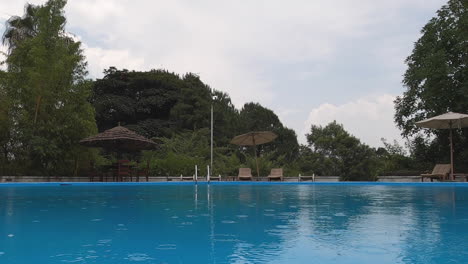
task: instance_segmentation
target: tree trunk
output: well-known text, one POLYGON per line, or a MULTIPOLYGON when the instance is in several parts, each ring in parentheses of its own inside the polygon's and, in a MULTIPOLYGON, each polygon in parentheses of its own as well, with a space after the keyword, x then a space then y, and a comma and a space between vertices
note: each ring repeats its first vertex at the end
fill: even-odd
POLYGON ((34 124, 36 124, 39 110, 42 99, 42 97, 43 96, 39 95, 36 100, 35 114, 34 119, 34 124))

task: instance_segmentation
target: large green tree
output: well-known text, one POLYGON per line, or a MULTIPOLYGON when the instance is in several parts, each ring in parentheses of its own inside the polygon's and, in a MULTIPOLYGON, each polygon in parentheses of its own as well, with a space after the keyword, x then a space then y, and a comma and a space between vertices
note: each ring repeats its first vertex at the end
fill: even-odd
POLYGON ((309 147, 311 150, 309 160, 317 165, 317 169, 316 173, 323 175, 334 175, 339 176, 343 180, 359 181, 366 180, 376 180, 377 167, 375 151, 350 134, 339 124, 335 121, 324 127, 312 125, 310 133, 306 135, 309 147))
MULTIPOLYGON (((422 29, 422 35, 416 43, 411 55, 406 59, 407 68, 403 80, 406 90, 403 95, 398 97, 395 101, 395 120, 402 132, 403 136, 412 137, 416 136, 422 138, 412 146, 417 146, 416 152, 420 154, 426 152, 422 149, 435 151, 427 157, 440 163, 448 160, 448 131, 440 130, 423 130, 428 134, 435 136, 435 140, 424 140, 424 135, 419 132, 423 131, 414 125, 417 121, 450 111, 468 113, 468 107, 468 2, 463 0, 451 0, 437 12, 437 16, 431 19, 422 29)), ((465 163, 468 158, 468 130, 455 130, 456 151, 459 165, 465 163)))
POLYGON ((163 70, 153 70, 145 72, 121 70, 111 67, 105 71, 104 78, 96 80, 93 87, 94 92, 92 102, 96 110, 96 120, 100 131, 113 127, 120 123, 148 137, 170 137, 174 134, 197 130, 210 127, 210 109, 213 105, 214 121, 214 136, 215 146, 225 146, 238 131, 239 115, 238 110, 234 107, 228 94, 212 89, 201 81, 197 75, 189 74, 182 77, 176 74, 163 70))
POLYGON ((183 76, 183 85, 177 102, 171 110, 171 117, 179 126, 179 128, 195 130, 205 127, 209 127, 210 123, 210 107, 212 100, 211 88, 202 82, 197 75, 190 73, 183 76))
MULTIPOLYGON (((75 41, 65 30, 66 19, 64 15, 65 0, 50 0, 43 5, 35 7, 32 16, 34 34, 27 34, 23 37, 10 39, 7 43, 15 46, 10 51, 6 60, 7 70, 4 83, 5 93, 11 102, 8 112, 11 121, 10 136, 8 144, 11 148, 11 156, 15 162, 22 164, 22 173, 35 174, 52 174, 56 175, 76 173, 80 163, 89 155, 88 150, 78 145, 78 141, 84 137, 96 132, 94 117, 94 110, 88 102, 88 98, 91 94, 90 83, 85 79, 86 73, 86 62, 79 42, 75 41)), ((10 33, 3 38, 17 35, 10 33)))
POLYGON ((299 151, 299 145, 297 139, 296 133, 283 125, 276 114, 271 110, 257 103, 246 103, 240 111, 239 120, 240 133, 246 133, 252 131, 272 131, 278 135, 276 139, 270 143, 258 146, 258 153, 260 154, 273 152, 276 154, 271 157, 277 161, 281 160, 285 163, 289 162, 297 158, 299 151))
POLYGON ((0 175, 5 174, 7 170, 8 158, 9 150, 8 152, 9 147, 8 143, 10 136, 10 132, 11 120, 9 117, 10 100, 7 94, 5 87, 6 73, 0 69, 0 175))
POLYGON ((170 136, 176 124, 170 120, 171 110, 177 102, 183 85, 183 82, 178 75, 162 70, 153 70, 146 72, 140 72, 124 70, 119 70, 113 67, 104 71, 105 77, 95 81, 93 87, 93 92, 92 103, 96 110, 96 119, 99 131, 102 131, 116 126, 120 123, 141 134, 150 138, 153 137, 170 136))
POLYGON ((223 92, 212 89, 213 99, 213 111, 214 127, 213 132, 216 146, 220 147, 227 146, 232 138, 239 132, 239 126, 240 122, 239 117, 239 112, 232 103, 231 99, 228 94, 223 92))

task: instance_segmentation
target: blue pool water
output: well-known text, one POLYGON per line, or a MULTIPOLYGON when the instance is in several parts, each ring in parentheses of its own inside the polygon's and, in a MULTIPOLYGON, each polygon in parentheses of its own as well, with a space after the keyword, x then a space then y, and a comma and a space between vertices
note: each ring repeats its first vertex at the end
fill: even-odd
POLYGON ((75 263, 119 264, 124 263, 266 263, 276 264, 289 263, 468 263, 468 185, 354 185, 341 184, 337 185, 228 184, 196 185, 161 184, 157 185, 98 185, 68 186, 0 185, 0 263, 10 264, 75 263))

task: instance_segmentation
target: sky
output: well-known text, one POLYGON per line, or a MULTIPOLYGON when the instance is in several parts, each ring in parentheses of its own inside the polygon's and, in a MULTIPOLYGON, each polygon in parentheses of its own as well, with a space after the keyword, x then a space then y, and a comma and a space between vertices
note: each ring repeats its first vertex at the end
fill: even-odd
MULTIPOLYGON (((335 120, 343 125, 345 129, 365 143, 373 147, 382 146, 381 138, 404 143, 394 122, 394 99, 405 91, 401 80, 406 69, 405 60, 410 54, 422 28, 448 0, 263 0, 173 0, 169 1, 151 0, 69 0, 65 10, 68 21, 67 30, 75 35, 81 41, 87 59, 90 78, 101 78, 103 70, 111 66, 133 70, 165 69, 182 75, 189 72, 197 73, 204 83, 215 89, 227 92, 239 110, 245 102, 258 102, 276 113, 284 125, 296 131, 300 143, 306 143, 305 134, 309 132, 312 124, 324 126, 335 120)), ((0 0, 0 31, 3 35, 5 20, 13 15, 22 15, 26 0, 0 0)), ((30 0, 34 4, 41 4, 46 1, 30 0)))

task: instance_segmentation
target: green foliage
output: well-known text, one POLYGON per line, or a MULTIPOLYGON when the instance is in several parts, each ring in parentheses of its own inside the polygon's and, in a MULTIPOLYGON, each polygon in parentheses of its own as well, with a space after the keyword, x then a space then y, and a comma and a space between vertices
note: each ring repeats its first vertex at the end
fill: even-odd
MULTIPOLYGON (((463 0, 451 0, 437 12, 437 16, 431 19, 422 29, 422 35, 416 43, 411 55, 406 59, 407 68, 403 81, 407 91, 395 100, 395 120, 403 135, 409 137, 416 137, 410 145, 414 148, 411 152, 416 160, 432 167, 434 163, 440 163, 449 156, 448 131, 423 129, 426 135, 431 135, 427 140, 422 139, 421 128, 414 126, 415 122, 450 111, 468 113, 468 68, 465 64, 468 60, 468 3, 463 0)), ((454 131, 455 153, 455 164, 459 166, 458 169, 468 169, 466 150, 468 146, 468 129, 454 131)))
POLYGON ((422 30, 422 37, 416 42, 412 54, 405 60, 408 66, 403 82, 407 89, 404 94, 396 99, 396 111, 395 120, 405 136, 415 134, 419 129, 413 125, 417 121, 450 111, 457 112, 468 112, 468 69, 465 64, 468 59, 468 4, 462 0, 451 0, 438 11, 438 16, 430 20, 422 30))
MULTIPOLYGON (((257 157, 259 168, 260 177, 261 176, 263 176, 268 175, 272 167, 274 166, 271 157, 268 156, 271 156, 267 154, 259 157, 257 157)), ((240 167, 244 167, 251 168, 253 177, 257 177, 257 170, 255 158, 253 155, 246 157, 245 163, 240 167)))
POLYGON ((194 130, 210 126, 210 107, 212 99, 211 96, 211 89, 200 80, 199 77, 193 74, 186 74, 183 79, 183 85, 177 102, 171 110, 171 118, 178 124, 179 128, 194 130))
POLYGON ((205 128, 205 129, 198 130, 193 132, 187 132, 179 134, 175 134, 172 138, 158 138, 162 142, 161 147, 158 151, 159 155, 164 155, 164 153, 171 152, 182 154, 186 154, 195 157, 204 158, 209 157, 210 152, 209 145, 209 130, 205 128))
POLYGON ((209 131, 207 129, 203 129, 192 132, 187 132, 179 134, 175 134, 172 138, 160 138, 157 140, 161 142, 160 148, 154 151, 146 151, 144 159, 149 159, 152 173, 162 176, 193 175, 195 165, 199 166, 201 175, 206 175, 206 165, 209 164, 207 159, 210 155, 208 140, 209 131))
POLYGON ((314 157, 324 164, 331 165, 326 169, 329 175, 337 175, 343 180, 376 180, 377 168, 376 158, 373 149, 363 144, 356 138, 345 131, 342 125, 333 122, 324 127, 312 125, 311 129, 311 133, 306 135, 309 146, 314 154, 319 154, 314 157))
POLYGON ((307 175, 339 175, 339 171, 332 160, 318 152, 312 151, 312 149, 307 146, 301 145, 300 148, 299 156, 295 163, 296 169, 298 172, 299 170, 298 174, 307 175))
POLYGON ((99 79, 94 82, 93 89, 92 103, 96 110, 96 119, 99 131, 102 131, 116 126, 119 122, 131 129, 149 138, 153 137, 170 136, 173 132, 174 123, 169 119, 171 110, 177 102, 181 89, 182 91, 183 82, 177 75, 163 70, 154 70, 147 72, 139 72, 123 70, 118 70, 111 66, 108 70, 104 71, 105 75, 103 79, 99 79))
MULTIPOLYGON (((155 159, 150 163, 152 175, 171 176, 186 175, 194 175, 195 165, 202 164, 203 160, 184 154, 177 154, 170 152, 165 155, 165 158, 155 159)), ((206 169, 204 172, 202 167, 200 172, 206 174, 206 169)))
POLYGON ((15 16, 9 18, 6 23, 6 29, 2 37, 2 43, 7 46, 10 52, 14 50, 20 43, 27 39, 31 38, 36 35, 39 29, 38 28, 37 14, 40 7, 30 4, 26 4, 24 9, 24 13, 23 17, 15 16))
POLYGON ((167 173, 171 172, 179 174, 186 170, 182 165, 179 173, 174 172, 178 156, 192 165, 196 162, 201 169, 205 170, 210 158, 210 113, 213 106, 214 132, 214 169, 213 174, 232 175, 237 175, 239 166, 253 151, 252 147, 240 148, 229 143, 234 136, 254 130, 271 130, 278 134, 278 138, 273 142, 258 147, 260 156, 266 155, 278 164, 288 164, 297 157, 299 147, 295 132, 283 126, 276 115, 270 110, 258 104, 250 103, 245 105, 241 111, 237 110, 226 93, 214 90, 202 82, 199 77, 193 74, 188 74, 181 78, 176 74, 160 70, 154 70, 147 72, 140 72, 121 70, 112 67, 105 71, 105 76, 94 83, 94 90, 92 102, 95 107, 97 124, 100 131, 113 127, 119 123, 147 137, 156 138, 161 144, 161 149, 153 153, 151 160, 159 159, 160 165, 153 161, 155 173, 167 173))
POLYGON ((399 145, 396 139, 393 143, 389 143, 382 137, 382 143, 384 144, 384 148, 378 148, 376 151, 379 163, 379 174, 392 174, 397 175, 398 170, 399 171, 412 169, 414 165, 413 159, 406 155, 406 152, 403 146, 399 145))
POLYGON ((228 94, 218 91, 212 89, 213 99, 213 110, 214 130, 213 132, 214 136, 215 146, 224 147, 228 145, 231 139, 238 134, 240 130, 239 126, 240 122, 239 112, 232 103, 230 98, 228 94))
POLYGON ((266 108, 257 103, 246 103, 243 107, 240 112, 241 128, 245 131, 268 131, 272 130, 276 128, 283 127, 279 119, 275 113, 269 109, 266 108))
MULTIPOLYGON (((51 174, 55 175, 76 174, 78 169, 79 161, 90 155, 89 150, 78 145, 80 139, 96 132, 93 108, 87 101, 91 91, 90 83, 85 80, 86 70, 86 65, 79 42, 74 41, 65 31, 65 18, 63 12, 66 1, 60 0, 50 0, 45 5, 35 7, 33 22, 34 34, 27 34, 20 38, 11 39, 5 43, 14 43, 14 47, 8 55, 6 62, 8 70, 4 80, 4 90, 10 101, 8 112, 11 126, 7 145, 11 146, 8 155, 15 162, 22 165, 23 170, 19 173, 36 174, 51 174)), ((3 38, 17 35, 8 33, 3 38)), ((26 30, 14 29, 22 32, 26 30)))
POLYGON ((0 130, 0 171, 1 175, 5 174, 7 170, 9 148, 8 141, 10 137, 10 132, 11 120, 9 117, 10 99, 7 95, 5 87, 6 72, 0 70, 0 130))
POLYGON ((233 153, 230 151, 224 154, 222 149, 217 148, 215 151, 213 169, 213 175, 234 176, 238 175, 239 168, 243 166, 242 165, 238 156, 238 153, 233 153))

